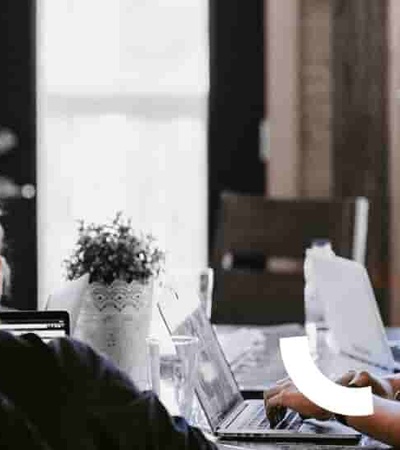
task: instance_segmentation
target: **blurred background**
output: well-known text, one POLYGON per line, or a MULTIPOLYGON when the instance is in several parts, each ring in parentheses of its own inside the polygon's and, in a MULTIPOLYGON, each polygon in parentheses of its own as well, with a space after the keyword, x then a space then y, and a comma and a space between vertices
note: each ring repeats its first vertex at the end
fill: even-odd
POLYGON ((168 270, 197 270, 207 266, 213 244, 220 193, 224 190, 263 195, 274 198, 328 198, 363 195, 371 201, 367 264, 385 322, 400 324, 400 150, 399 121, 400 55, 399 51, 400 5, 394 0, 254 0, 250 2, 207 0, 138 1, 118 0, 2 0, 0 8, 0 93, 0 171, 1 223, 5 231, 3 252, 13 272, 11 303, 15 307, 33 309, 41 306, 49 294, 63 282, 63 263, 76 240, 77 220, 102 221, 123 210, 137 228, 153 232, 167 251, 168 270))

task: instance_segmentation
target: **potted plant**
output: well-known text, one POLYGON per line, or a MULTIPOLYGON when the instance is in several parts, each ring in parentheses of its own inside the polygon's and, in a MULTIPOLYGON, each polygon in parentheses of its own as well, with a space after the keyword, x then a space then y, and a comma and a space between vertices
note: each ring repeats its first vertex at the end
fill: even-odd
POLYGON ((106 354, 122 369, 130 373, 139 385, 146 382, 146 347, 145 340, 149 332, 153 306, 155 280, 163 269, 164 261, 164 253, 158 246, 154 237, 150 234, 139 233, 132 226, 131 219, 124 219, 121 212, 111 222, 100 224, 79 222, 77 241, 71 255, 65 262, 67 280, 73 280, 89 273, 89 282, 79 314, 75 333, 76 337, 88 343, 98 350, 106 354))

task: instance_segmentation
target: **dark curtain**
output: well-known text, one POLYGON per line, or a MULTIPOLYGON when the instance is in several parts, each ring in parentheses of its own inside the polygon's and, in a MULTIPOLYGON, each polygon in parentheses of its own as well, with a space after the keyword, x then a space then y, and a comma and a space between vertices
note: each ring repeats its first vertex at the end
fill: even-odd
POLYGON ((4 201, 1 206, 2 212, 0 222, 5 230, 5 255, 11 268, 11 294, 2 299, 2 303, 17 309, 35 309, 37 305, 37 247, 36 224, 36 201, 33 192, 36 185, 36 2, 32 0, 2 0, 0 4, 0 56, 1 60, 0 81, 0 129, 10 130, 16 138, 16 143, 10 151, 0 156, 0 176, 6 177, 19 187, 27 185, 32 187, 26 196, 4 201))
POLYGON ((208 116, 208 151, 209 233, 209 250, 213 249, 213 241, 216 225, 220 194, 222 190, 230 190, 238 192, 260 194, 264 193, 264 166, 259 157, 259 130, 260 122, 264 116, 264 23, 263 0, 254 0, 248 1, 236 0, 224 1, 210 0, 209 7, 210 90, 208 116))

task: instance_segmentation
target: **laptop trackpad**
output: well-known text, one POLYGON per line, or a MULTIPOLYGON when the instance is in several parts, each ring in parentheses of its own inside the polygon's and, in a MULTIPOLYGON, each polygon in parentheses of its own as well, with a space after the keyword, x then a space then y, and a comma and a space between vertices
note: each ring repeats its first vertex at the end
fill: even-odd
POLYGON ((303 433, 324 434, 334 434, 360 436, 360 433, 351 428, 344 425, 334 420, 321 421, 314 419, 306 419, 300 427, 299 431, 303 433))

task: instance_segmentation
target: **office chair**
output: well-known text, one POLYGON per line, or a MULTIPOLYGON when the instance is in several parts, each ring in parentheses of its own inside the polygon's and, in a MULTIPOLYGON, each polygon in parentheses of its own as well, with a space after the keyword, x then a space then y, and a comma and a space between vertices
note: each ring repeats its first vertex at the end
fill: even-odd
POLYGON ((286 199, 272 200, 265 197, 224 192, 221 196, 221 203, 212 259, 212 266, 214 270, 214 285, 211 316, 212 323, 269 325, 295 322, 304 323, 303 291, 304 287, 303 266, 305 250, 316 239, 328 239, 337 255, 354 259, 364 264, 366 251, 369 203, 365 197, 323 200, 305 199, 286 199))

